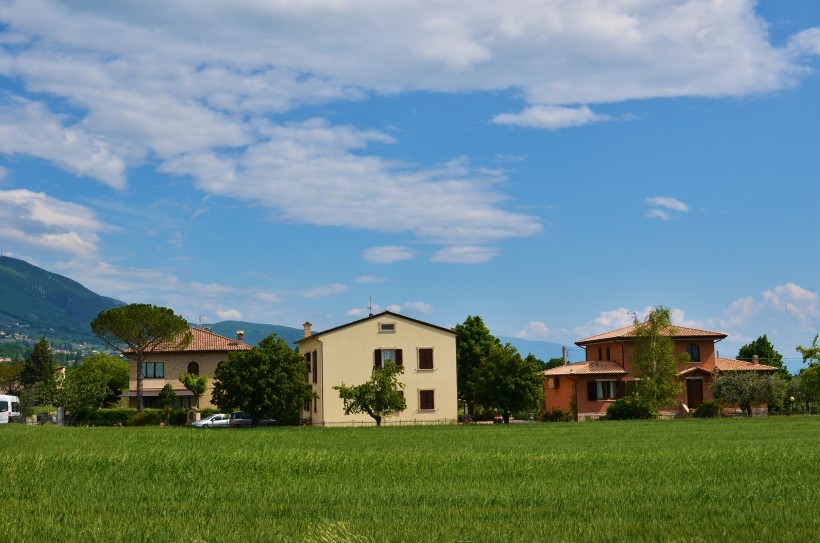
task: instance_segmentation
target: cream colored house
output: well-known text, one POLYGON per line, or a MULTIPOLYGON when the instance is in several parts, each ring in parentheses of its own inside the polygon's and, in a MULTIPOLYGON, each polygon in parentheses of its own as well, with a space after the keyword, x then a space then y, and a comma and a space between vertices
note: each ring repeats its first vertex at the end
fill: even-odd
POLYGON ((312 333, 310 323, 304 323, 305 337, 296 342, 308 366, 308 377, 318 398, 305 407, 301 417, 315 425, 366 425, 375 423, 368 415, 345 415, 343 403, 334 387, 341 384, 358 385, 370 379, 373 368, 389 359, 405 368, 399 380, 405 385, 404 392, 407 408, 397 415, 383 420, 382 425, 401 424, 427 424, 457 421, 456 333, 451 330, 387 311, 375 315, 318 333, 312 333))
MULTIPOLYGON (((207 328, 201 329, 191 327, 192 341, 187 347, 181 350, 161 346, 152 353, 146 355, 143 365, 143 399, 144 407, 162 407, 158 401, 158 395, 167 382, 171 384, 177 396, 176 407, 195 407, 195 399, 178 379, 187 372, 208 376, 208 388, 200 400, 200 408, 216 407, 210 403, 214 384, 214 375, 217 365, 227 359, 230 352, 250 350, 251 346, 244 344, 244 333, 238 330, 236 339, 227 338, 211 331, 207 328)), ((137 407, 136 391, 137 387, 136 362, 129 359, 130 368, 129 381, 129 392, 123 396, 129 397, 129 407, 137 407)))

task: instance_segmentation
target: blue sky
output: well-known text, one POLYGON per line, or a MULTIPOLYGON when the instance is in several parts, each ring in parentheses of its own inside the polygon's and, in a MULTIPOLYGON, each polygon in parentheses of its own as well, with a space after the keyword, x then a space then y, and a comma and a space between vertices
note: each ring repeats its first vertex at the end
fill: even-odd
POLYGON ((300 327, 308 319, 317 331, 366 315, 368 303, 448 327, 480 314, 496 335, 565 344, 630 323, 658 304, 671 307, 676 323, 729 333, 719 347, 721 356, 735 356, 739 346, 765 333, 797 369, 795 345, 809 343, 820 328, 820 214, 820 3, 810 0, 695 0, 483 1, 392 2, 374 5, 339 1, 135 2, 110 3, 1 0, 0 5, 0 249, 119 300, 167 305, 195 323, 234 319, 300 327))

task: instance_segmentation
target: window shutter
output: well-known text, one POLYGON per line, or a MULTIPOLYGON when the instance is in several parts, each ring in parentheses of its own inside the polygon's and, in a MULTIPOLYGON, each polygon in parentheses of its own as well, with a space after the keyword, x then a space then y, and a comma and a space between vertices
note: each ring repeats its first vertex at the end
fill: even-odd
POLYGON ((597 386, 595 381, 588 381, 587 384, 588 396, 588 400, 593 401, 597 400, 597 386))
POLYGON ((434 369, 433 358, 433 349, 429 348, 420 348, 418 353, 419 355, 419 363, 418 365, 419 369, 430 370, 434 369))
POLYGON ((313 383, 316 384, 318 383, 318 377, 317 366, 318 358, 317 351, 312 351, 312 363, 313 383))
POLYGON ((615 399, 623 398, 625 395, 626 383, 623 381, 616 381, 616 394, 615 399))
POLYGON ((380 368, 381 366, 381 349, 376 349, 374 352, 374 367, 376 367, 380 368))
POLYGON ((395 354, 396 362, 395 360, 396 365, 401 366, 403 363, 402 349, 395 349, 395 354))
POLYGON ((552 378, 554 387, 554 389, 558 389, 560 384, 560 377, 556 377, 558 376, 552 378))

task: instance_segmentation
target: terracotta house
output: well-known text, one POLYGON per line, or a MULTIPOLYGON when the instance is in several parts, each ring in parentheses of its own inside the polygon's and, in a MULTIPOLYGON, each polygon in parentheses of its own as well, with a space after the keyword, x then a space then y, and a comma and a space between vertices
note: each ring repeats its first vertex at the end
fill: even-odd
MULTIPOLYGON (((578 420, 593 419, 603 416, 611 402, 626 395, 627 389, 635 385, 635 377, 632 371, 632 356, 635 346, 634 325, 576 341, 576 345, 586 350, 585 361, 560 366, 544 371, 545 410, 559 408, 571 410, 572 401, 576 402, 578 420)), ((679 369, 678 377, 686 384, 678 403, 661 411, 663 416, 676 416, 696 408, 712 397, 709 386, 717 373, 731 371, 755 371, 761 373, 775 372, 777 368, 759 363, 756 358, 752 363, 717 357, 716 343, 727 336, 722 333, 671 325, 667 332, 674 340, 675 354, 688 353, 691 361, 679 369)))
POLYGON ((363 383, 370 379, 373 368, 390 360, 405 367, 399 379, 405 386, 404 391, 407 407, 402 413, 383 420, 382 424, 416 424, 450 422, 457 420, 456 333, 452 330, 394 313, 386 311, 321 332, 312 332, 310 323, 304 324, 304 337, 296 342, 308 368, 307 378, 318 398, 303 407, 302 418, 314 425, 367 425, 375 423, 368 415, 345 415, 343 403, 334 387, 343 383, 349 386, 363 383))
MULTIPOLYGON (((171 384, 177 396, 176 407, 195 407, 195 400, 191 392, 186 389, 178 379, 187 372, 199 375, 206 375, 208 379, 208 388, 200 400, 200 408, 216 407, 211 402, 215 369, 219 363, 226 360, 230 352, 250 350, 251 346, 244 344, 244 333, 238 330, 236 339, 228 338, 215 333, 206 328, 202 329, 191 327, 192 342, 182 350, 161 346, 151 354, 146 355, 143 367, 143 399, 144 407, 162 407, 158 401, 158 395, 167 382, 171 384)), ((129 407, 137 407, 136 390, 136 361, 129 360, 130 369, 129 382, 129 392, 123 396, 129 397, 129 407)))

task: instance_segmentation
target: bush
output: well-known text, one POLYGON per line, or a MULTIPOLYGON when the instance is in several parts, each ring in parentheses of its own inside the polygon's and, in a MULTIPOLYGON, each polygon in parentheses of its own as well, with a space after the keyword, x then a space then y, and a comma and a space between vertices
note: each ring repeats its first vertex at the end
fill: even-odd
POLYGON ((657 418, 657 413, 647 404, 640 399, 634 396, 629 396, 617 400, 612 403, 608 409, 605 416, 605 420, 640 420, 657 418))
POLYGON ((722 410, 719 404, 713 400, 703 402, 693 413, 692 416, 699 418, 715 418, 720 416, 722 410))
POLYGON ((545 410, 541 418, 542 422, 567 422, 575 420, 571 412, 571 411, 560 408, 555 408, 553 409, 545 410))
POLYGON ((127 425, 131 419, 138 411, 133 408, 103 408, 99 409, 93 408, 85 408, 78 411, 74 419, 74 423, 98 426, 104 426, 127 425))

